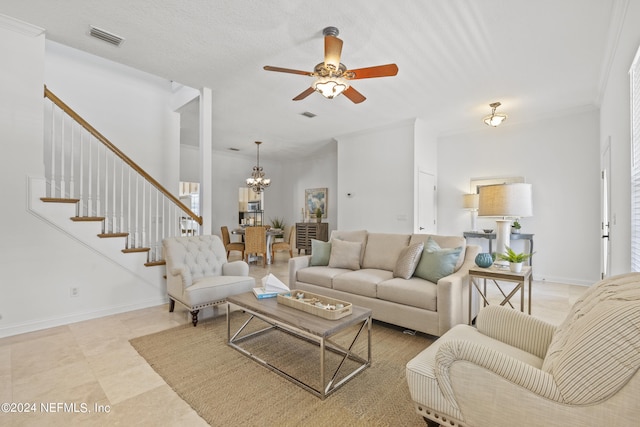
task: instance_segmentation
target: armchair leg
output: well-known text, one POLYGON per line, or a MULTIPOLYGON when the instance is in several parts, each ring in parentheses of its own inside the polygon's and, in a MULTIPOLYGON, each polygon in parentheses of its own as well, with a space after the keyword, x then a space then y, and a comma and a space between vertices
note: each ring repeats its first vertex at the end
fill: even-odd
POLYGON ((192 316, 192 323, 195 328, 198 322, 198 316, 199 310, 195 310, 190 312, 192 316))
POLYGON ((175 300, 174 300, 170 298, 169 311, 169 312, 173 312, 175 307, 175 300))
POLYGON ((438 423, 425 417, 423 417, 428 427, 440 427, 442 426, 438 423))

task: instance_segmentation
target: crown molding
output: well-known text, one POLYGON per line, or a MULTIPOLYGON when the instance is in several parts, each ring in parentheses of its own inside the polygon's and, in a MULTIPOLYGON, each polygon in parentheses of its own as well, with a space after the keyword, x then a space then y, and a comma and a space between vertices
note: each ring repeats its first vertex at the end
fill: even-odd
POLYGON ((45 29, 39 27, 14 18, 4 15, 0 14, 0 28, 4 28, 11 31, 24 35, 33 37, 37 37, 45 33, 45 29))

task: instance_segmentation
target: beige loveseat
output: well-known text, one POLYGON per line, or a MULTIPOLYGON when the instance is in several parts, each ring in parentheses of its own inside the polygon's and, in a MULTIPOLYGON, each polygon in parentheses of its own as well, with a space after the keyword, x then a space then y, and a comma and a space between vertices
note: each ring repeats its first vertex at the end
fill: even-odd
POLYGON ((479 311, 476 328, 465 325, 456 326, 406 364, 406 376, 416 411, 424 417, 428 424, 452 427, 485 427, 590 426, 624 427, 640 425, 640 297, 640 273, 629 273, 604 280, 592 286, 577 300, 564 321, 557 327, 536 318, 503 306, 488 306, 479 311))
MULTIPOLYGON (((469 282, 468 269, 472 266, 480 246, 467 246, 464 237, 417 234, 370 233, 364 230, 356 231, 332 231, 330 243, 312 241, 312 255, 292 258, 289 262, 289 287, 311 292, 345 301, 372 309, 374 319, 437 336, 442 335, 455 325, 468 322, 468 290, 469 282), (328 260, 325 252, 329 246, 328 260)), ((477 313, 477 304, 473 304, 473 313, 477 313)))

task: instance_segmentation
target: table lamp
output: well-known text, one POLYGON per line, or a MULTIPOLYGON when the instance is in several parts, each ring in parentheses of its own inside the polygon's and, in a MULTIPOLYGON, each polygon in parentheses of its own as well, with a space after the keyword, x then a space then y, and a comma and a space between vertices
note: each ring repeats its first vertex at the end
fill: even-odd
POLYGON ((470 210, 471 220, 471 231, 475 232, 479 230, 477 230, 477 223, 479 200, 479 194, 463 194, 463 209, 470 210))
MULTIPOLYGON (((505 253, 505 248, 510 245, 510 233, 511 219, 507 218, 519 218, 532 216, 532 188, 531 184, 519 183, 504 184, 490 185, 479 187, 479 198, 478 215, 485 217, 502 217, 496 220, 497 225, 496 230, 496 254, 505 253)), ((498 260, 496 263, 501 264, 498 260)))

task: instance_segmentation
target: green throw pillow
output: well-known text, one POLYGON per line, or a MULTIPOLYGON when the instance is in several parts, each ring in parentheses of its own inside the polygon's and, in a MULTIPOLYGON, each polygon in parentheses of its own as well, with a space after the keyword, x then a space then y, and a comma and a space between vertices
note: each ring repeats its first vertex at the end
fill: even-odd
POLYGON ((429 238, 422 253, 422 256, 413 275, 437 284, 438 279, 448 276, 453 273, 463 247, 442 249, 433 239, 429 238))
POLYGON ((310 266, 328 266, 329 262, 331 250, 331 243, 313 239, 311 239, 311 251, 310 266))

